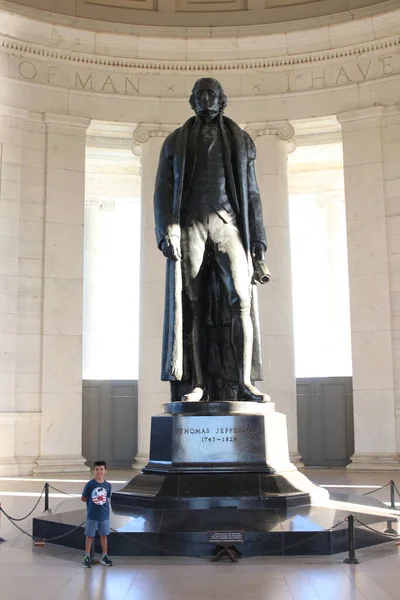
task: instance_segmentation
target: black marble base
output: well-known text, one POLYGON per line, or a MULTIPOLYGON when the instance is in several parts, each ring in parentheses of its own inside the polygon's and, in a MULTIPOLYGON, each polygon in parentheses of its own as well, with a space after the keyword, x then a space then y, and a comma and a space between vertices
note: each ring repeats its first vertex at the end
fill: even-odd
MULTIPOLYGON (((147 466, 122 489, 112 495, 110 550, 111 555, 156 555, 209 556, 215 553, 217 545, 208 541, 212 532, 238 534, 244 541, 237 546, 243 556, 302 554, 330 554, 347 550, 347 523, 341 523, 351 512, 368 525, 383 531, 393 511, 371 498, 340 496, 340 503, 331 500, 326 490, 317 486, 296 470, 289 460, 285 416, 275 412, 273 403, 220 402, 196 403, 177 402, 164 405, 162 414, 152 417, 150 460, 147 466)), ((73 505, 68 500, 55 512, 33 519, 33 535, 42 538, 56 538, 53 543, 84 549, 84 528, 78 527, 85 519, 85 510, 79 502, 73 505), (66 537, 57 537, 70 532, 66 537)), ((357 527, 356 546, 361 547, 383 542, 387 539, 373 531, 357 527)))
POLYGON ((112 503, 114 512, 118 513, 123 510, 139 508, 162 509, 206 509, 221 508, 250 509, 273 509, 306 506, 310 504, 310 494, 297 488, 284 475, 255 472, 221 472, 217 470, 212 473, 176 473, 172 472, 162 473, 152 472, 146 468, 143 473, 135 477, 120 491, 112 494, 112 503))
MULTIPOLYGON (((333 499, 347 504, 348 508, 337 508, 334 501, 332 506, 290 508, 285 510, 269 509, 245 509, 227 508, 188 510, 184 509, 128 509, 124 515, 120 506, 117 514, 112 510, 111 520, 112 532, 109 540, 110 554, 114 556, 213 556, 217 545, 209 543, 209 531, 243 531, 243 543, 237 546, 243 557, 277 555, 329 555, 348 550, 347 527, 345 523, 330 532, 329 529, 341 521, 350 513, 355 514, 363 523, 380 531, 386 530, 387 520, 394 513, 375 499, 337 494, 333 499), (357 513, 357 502, 359 509, 369 507, 371 514, 357 513), (382 514, 382 509, 386 509, 387 515, 382 514)), ((52 538, 71 531, 85 519, 85 510, 77 500, 67 500, 57 510, 33 519, 33 535, 42 538, 52 538)), ((356 524, 356 548, 385 543, 388 539, 356 524)), ((67 536, 53 541, 57 544, 84 550, 84 528, 80 528, 67 536)), ((96 551, 101 551, 97 539, 96 551)), ((397 523, 393 522, 393 526, 397 529, 397 523)))

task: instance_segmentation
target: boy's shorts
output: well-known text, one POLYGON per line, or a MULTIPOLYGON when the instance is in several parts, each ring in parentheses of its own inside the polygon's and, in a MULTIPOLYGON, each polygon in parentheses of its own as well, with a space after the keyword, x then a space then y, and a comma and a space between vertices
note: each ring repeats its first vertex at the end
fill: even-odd
POLYGON ((100 536, 108 536, 110 533, 110 519, 97 521, 98 520, 90 520, 86 520, 85 532, 85 536, 90 537, 95 537, 97 531, 100 536))

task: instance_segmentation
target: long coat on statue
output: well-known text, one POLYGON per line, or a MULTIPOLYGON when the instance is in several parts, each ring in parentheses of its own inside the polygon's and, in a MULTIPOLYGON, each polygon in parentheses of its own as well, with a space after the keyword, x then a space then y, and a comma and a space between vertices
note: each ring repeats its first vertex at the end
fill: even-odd
MULTIPOLYGON (((266 251, 266 237, 262 214, 261 201, 255 174, 254 163, 256 152, 255 146, 249 135, 230 119, 221 115, 219 125, 222 135, 226 182, 232 207, 236 215, 237 224, 248 260, 248 272, 249 284, 253 278, 253 266, 250 250, 252 242, 262 242, 266 251)), ((155 228, 157 243, 160 248, 164 239, 173 236, 180 237, 180 216, 181 202, 192 173, 188 173, 187 146, 189 133, 196 123, 196 117, 192 117, 181 127, 176 130, 166 138, 161 151, 154 196, 155 228)), ((182 285, 182 261, 167 260, 161 377, 165 381, 179 381, 192 378, 192 371, 190 355, 190 341, 187 334, 191 329, 188 301, 182 285)), ((253 348, 251 377, 253 381, 262 381, 262 364, 256 286, 252 285, 251 315, 253 323, 253 348)), ((190 170, 194 169, 194 165, 190 164, 190 170)))

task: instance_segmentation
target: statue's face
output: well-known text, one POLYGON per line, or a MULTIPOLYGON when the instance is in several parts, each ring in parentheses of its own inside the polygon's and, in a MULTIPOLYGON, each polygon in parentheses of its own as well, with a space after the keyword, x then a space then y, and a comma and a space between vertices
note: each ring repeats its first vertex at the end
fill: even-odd
POLYGON ((201 82, 197 88, 194 95, 195 111, 198 116, 207 116, 212 117, 217 116, 220 112, 220 94, 218 90, 208 82, 201 82))

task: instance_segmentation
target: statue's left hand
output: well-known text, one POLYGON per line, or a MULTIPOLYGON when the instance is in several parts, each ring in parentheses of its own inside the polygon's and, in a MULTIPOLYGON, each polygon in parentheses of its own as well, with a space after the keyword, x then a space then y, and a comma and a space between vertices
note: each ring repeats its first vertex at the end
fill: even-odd
POLYGON ((181 259, 180 239, 176 236, 172 236, 164 239, 161 245, 161 249, 165 257, 171 260, 176 261, 182 260, 181 259))
POLYGON ((253 260, 257 261, 261 261, 264 260, 264 253, 265 255, 263 243, 258 242, 253 242, 251 246, 251 253, 253 260))

